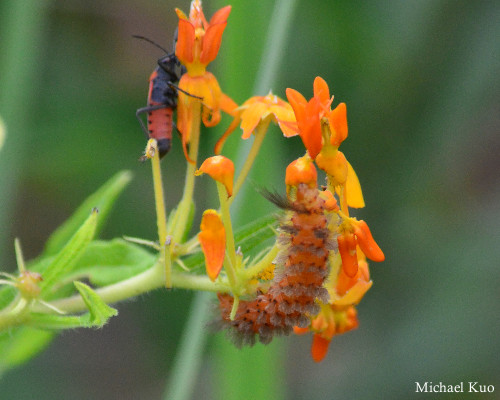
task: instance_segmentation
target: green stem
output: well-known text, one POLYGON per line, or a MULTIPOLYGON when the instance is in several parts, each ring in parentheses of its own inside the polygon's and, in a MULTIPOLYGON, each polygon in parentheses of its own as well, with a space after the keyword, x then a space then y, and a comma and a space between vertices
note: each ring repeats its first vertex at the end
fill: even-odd
POLYGON ((249 173, 252 166, 256 158, 265 137, 269 124, 271 120, 271 117, 267 117, 264 121, 260 122, 254 134, 254 138, 252 146, 244 163, 234 186, 233 190, 233 194, 228 202, 230 206, 240 189, 249 173))
POLYGON ((172 234, 174 243, 180 243, 184 235, 192 203, 195 183, 195 177, 194 173, 196 169, 196 165, 198 154, 201 119, 201 103, 194 101, 192 113, 193 117, 191 127, 189 150, 189 154, 190 159, 195 161, 194 165, 188 161, 187 164, 186 175, 183 196, 176 211, 172 234))
POLYGON ((236 250, 234 241, 234 237, 229 207, 228 195, 225 186, 221 182, 216 182, 219 198, 220 204, 221 216, 225 231, 226 235, 226 254, 229 259, 232 266, 235 270, 231 273, 235 275, 235 271, 238 267, 236 257, 236 250))
MULTIPOLYGON (((105 302, 109 304, 114 303, 131 298, 163 286, 163 267, 162 263, 158 262, 151 268, 133 277, 118 283, 94 290, 101 298, 105 302)), ((221 278, 215 283, 210 281, 208 277, 194 275, 173 271, 172 276, 172 285, 177 288, 181 288, 191 290, 195 290, 226 293, 230 291, 228 283, 221 278)), ((70 297, 53 301, 50 304, 60 310, 69 313, 79 312, 88 310, 80 295, 70 297)), ((31 311, 43 313, 52 313, 53 311, 39 304, 34 303, 31 311)))
POLYGON ((0 313, 0 332, 4 330, 9 327, 18 325, 24 322, 29 316, 28 312, 29 308, 27 307, 32 303, 19 296, 8 306, 0 313))
MULTIPOLYGON (((153 150, 151 153, 147 148, 146 154, 153 154, 152 163, 152 171, 154 186, 155 203, 157 219, 157 226, 160 249, 160 261, 164 264, 165 278, 164 276, 166 288, 171 288, 172 285, 171 280, 171 260, 167 258, 166 245, 167 229, 167 218, 165 208, 164 194, 161 171, 159 153, 156 140, 154 139, 150 139, 147 147, 153 150)), ((171 256, 169 251, 168 258, 171 256)))

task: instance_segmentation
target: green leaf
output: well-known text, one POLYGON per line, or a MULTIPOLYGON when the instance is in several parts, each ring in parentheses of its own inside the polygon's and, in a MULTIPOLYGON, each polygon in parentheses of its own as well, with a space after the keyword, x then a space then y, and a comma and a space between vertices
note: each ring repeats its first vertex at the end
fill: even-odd
POLYGON ((43 272, 43 280, 40 284, 41 294, 42 296, 48 292, 64 275, 71 271, 79 257, 82 255, 93 238, 96 229, 97 221, 97 210, 93 210, 91 214, 83 224, 52 261, 43 272))
POLYGON ((7 306, 10 302, 12 302, 16 295, 17 291, 17 289, 11 286, 4 285, 4 286, 0 288, 0 310, 7 306))
POLYGON ((260 218, 244 226, 236 231, 235 238, 236 245, 241 247, 243 254, 247 253, 270 238, 275 236, 275 229, 277 225, 277 217, 275 213, 268 215, 260 218))
POLYGON ((87 325, 87 327, 102 327, 106 323, 109 318, 118 314, 117 310, 109 306, 87 285, 83 283, 79 282, 74 282, 76 287, 83 299, 89 310, 87 325))
POLYGON ((90 312, 79 316, 68 316, 60 315, 32 313, 29 324, 38 328, 56 330, 80 328, 92 328, 90 327, 101 328, 113 316, 118 314, 117 310, 109 306, 88 286, 80 282, 73 282, 79 292, 89 311, 90 312))
POLYGON ((76 264, 71 275, 65 278, 68 280, 74 280, 84 277, 88 278, 91 283, 96 286, 102 286, 107 285, 127 279, 140 273, 153 265, 158 257, 141 247, 121 239, 114 239, 110 241, 94 241, 90 243, 85 252, 76 264))
POLYGON ((21 364, 29 360, 47 347, 52 340, 54 336, 53 332, 35 329, 27 327, 20 327, 0 334, 0 375, 5 371, 21 364))
POLYGON ((128 171, 121 171, 115 175, 93 194, 86 199, 69 219, 58 228, 51 236, 47 242, 42 256, 53 255, 60 251, 63 247, 79 228, 88 217, 88 212, 95 208, 99 209, 100 217, 96 229, 96 234, 99 232, 116 199, 130 181, 133 175, 128 171))
MULTIPOLYGON (((235 242, 238 247, 241 247, 241 251, 246 255, 269 239, 275 236, 274 228, 276 227, 277 223, 275 214, 271 214, 260 218, 248 224, 237 230, 235 234, 235 242)), ((195 270, 200 269, 204 267, 204 258, 203 253, 200 251, 187 257, 183 260, 185 265, 190 269, 195 270)))

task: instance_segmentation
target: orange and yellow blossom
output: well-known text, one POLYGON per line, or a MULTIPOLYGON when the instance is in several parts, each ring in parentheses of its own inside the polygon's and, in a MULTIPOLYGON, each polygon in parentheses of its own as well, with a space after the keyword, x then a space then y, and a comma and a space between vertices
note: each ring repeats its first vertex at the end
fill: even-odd
POLYGON ((192 122, 194 118, 194 113, 198 112, 198 103, 202 103, 202 120, 206 127, 215 126, 221 120, 220 110, 230 113, 237 107, 236 103, 222 92, 215 76, 206 70, 206 66, 215 59, 220 47, 223 32, 226 26, 228 16, 231 10, 231 6, 227 6, 217 11, 208 23, 205 17, 200 0, 193 0, 191 4, 189 19, 180 9, 175 9, 179 18, 178 37, 176 47, 176 56, 186 68, 187 72, 183 74, 179 82, 179 88, 177 126, 182 135, 183 148, 188 161, 186 146, 189 142, 192 129, 192 122))
POLYGON ((348 133, 346 107, 345 103, 340 103, 334 110, 330 108, 333 98, 330 94, 327 83, 321 77, 316 77, 313 85, 314 95, 308 102, 300 92, 290 88, 286 90, 287 99, 292 107, 296 118, 296 124, 283 122, 283 125, 299 134, 310 157, 314 159, 319 168, 327 172, 331 186, 344 188, 345 203, 349 206, 359 208, 364 207, 364 202, 359 181, 352 167, 338 148, 347 137, 348 133))
POLYGON ((294 328, 295 334, 304 334, 310 331, 313 332, 313 337, 311 351, 312 358, 316 362, 322 361, 326 355, 331 341, 334 336, 344 333, 357 328, 359 324, 355 307, 372 285, 372 281, 370 279, 368 265, 362 252, 358 251, 360 266, 355 276, 350 277, 341 270, 336 280, 335 287, 329 288, 331 300, 330 304, 321 304, 321 308, 319 314, 312 318, 310 327, 306 328, 294 328))
POLYGON ((284 136, 288 137, 297 135, 297 132, 289 126, 295 124, 295 117, 290 104, 270 92, 267 96, 256 96, 252 97, 243 103, 240 107, 236 108, 233 112, 234 119, 222 137, 218 141, 215 147, 215 153, 219 154, 226 139, 234 130, 239 124, 243 132, 242 139, 248 139, 260 123, 265 121, 269 118, 280 126, 284 136))

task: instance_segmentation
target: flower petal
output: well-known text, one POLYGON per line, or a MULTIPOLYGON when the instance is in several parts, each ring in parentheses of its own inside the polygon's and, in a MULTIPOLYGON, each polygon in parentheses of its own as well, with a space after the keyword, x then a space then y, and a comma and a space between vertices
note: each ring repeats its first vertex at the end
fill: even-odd
POLYGON ((231 10, 231 6, 229 5, 220 9, 212 16, 210 20, 209 25, 212 25, 224 22, 227 20, 231 10))
POLYGON ((200 57, 200 62, 205 65, 207 65, 215 59, 217 55, 221 45, 222 35, 227 24, 227 21, 222 23, 218 23, 214 25, 210 25, 202 39, 202 51, 200 57))
POLYGON ((373 283, 372 281, 367 282, 363 280, 358 280, 347 292, 344 296, 337 300, 332 302, 333 305, 338 306, 346 306, 358 304, 367 291, 370 289, 373 283))
POLYGON ((238 104, 234 102, 231 98, 224 93, 221 93, 220 104, 220 109, 226 113, 232 116, 236 116, 236 109, 238 108, 238 104))
POLYGON ((320 116, 321 106, 313 97, 307 104, 304 110, 304 119, 301 123, 297 117, 297 122, 300 130, 299 134, 304 144, 304 145, 312 159, 316 158, 323 146, 320 116))
POLYGON ((198 239, 205 257, 205 264, 207 273, 210 279, 213 281, 217 278, 222 268, 225 255, 225 244, 226 238, 225 229, 219 214, 214 210, 209 209, 204 212, 203 215, 200 227, 201 231, 198 235, 198 239))
POLYGON ((195 173, 197 176, 205 173, 209 175, 218 182, 222 183, 225 187, 229 198, 232 194, 233 186, 234 170, 234 166, 233 162, 229 159, 221 155, 217 155, 206 159, 195 173))
POLYGON ((316 77, 313 83, 314 96, 317 100, 320 103, 324 105, 328 104, 330 101, 330 95, 329 88, 325 80, 318 76, 319 77, 316 77))
POLYGON ((314 334, 312 343, 311 352, 312 357, 315 362, 321 362, 325 357, 328 351, 329 346, 331 341, 324 338, 319 334, 314 334))
POLYGON ((345 188, 347 195, 347 203, 349 207, 356 208, 361 208, 365 207, 365 204, 359 180, 354 170, 349 162, 347 161, 348 170, 347 173, 347 179, 345 184, 345 188))
POLYGON ((241 116, 241 127, 243 131, 242 139, 248 139, 259 123, 262 119, 265 114, 268 113, 268 107, 265 103, 261 102, 254 102, 242 111, 241 116))
POLYGON ((193 62, 193 51, 195 39, 195 30, 193 25, 189 21, 185 19, 180 17, 178 27, 178 36, 176 46, 175 53, 177 57, 183 64, 187 64, 193 62))
POLYGON ((361 220, 353 224, 355 234, 357 238, 357 242, 359 246, 365 255, 370 259, 377 262, 381 262, 385 260, 385 255, 375 241, 368 226, 365 221, 361 220))
POLYGON ((297 91, 290 88, 286 88, 286 94, 287 98, 294 112, 299 129, 305 120, 305 108, 307 104, 307 101, 304 96, 297 91))
POLYGON ((214 154, 219 155, 226 140, 229 136, 236 128, 239 124, 241 120, 239 116, 238 116, 233 119, 233 120, 230 125, 224 133, 219 139, 214 147, 214 154))
POLYGON ((346 275, 351 278, 355 276, 358 271, 358 261, 356 251, 356 239, 353 233, 345 232, 337 237, 338 247, 339 252, 341 256, 342 262, 342 268, 346 275))
POLYGON ((331 132, 330 143, 334 146, 338 147, 348 136, 348 131, 346 109, 346 103, 340 103, 335 109, 328 113, 328 118, 331 132))
POLYGON ((278 118, 278 124, 282 132, 285 137, 291 137, 295 136, 299 134, 299 131, 298 126, 296 121, 287 121, 279 120, 278 118))

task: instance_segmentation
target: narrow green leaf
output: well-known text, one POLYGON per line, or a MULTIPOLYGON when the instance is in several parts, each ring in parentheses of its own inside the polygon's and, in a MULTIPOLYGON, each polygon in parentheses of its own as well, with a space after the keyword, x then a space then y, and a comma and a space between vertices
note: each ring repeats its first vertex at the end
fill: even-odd
POLYGON ((83 224, 52 261, 43 273, 43 280, 40 284, 41 292, 42 296, 47 293, 52 286, 67 273, 71 271, 79 257, 82 255, 93 238, 96 228, 98 211, 94 209, 83 224))
POLYGON ((86 277, 94 286, 102 286, 121 281, 136 275, 150 267, 156 262, 157 256, 143 248, 134 244, 121 239, 114 239, 110 241, 95 241, 91 242, 82 256, 77 262, 71 275, 67 276, 65 280, 74 280, 86 277))
POLYGON ((70 315, 71 316, 50 314, 32 313, 29 322, 32 327, 51 330, 59 330, 81 328, 100 328, 107 323, 110 317, 118 315, 118 311, 104 303, 100 297, 88 286, 80 282, 73 282, 90 312, 78 316, 70 315))
MULTIPOLYGON (((260 218, 248 224, 237 230, 235 234, 235 240, 236 246, 240 247, 244 255, 246 255, 253 250, 275 235, 275 231, 273 229, 277 224, 276 219, 276 215, 272 214, 260 218)), ((192 270, 202 269, 204 265, 204 257, 201 251, 200 251, 187 257, 183 260, 185 265, 192 270)))
POLYGON ((241 247, 243 253, 248 252, 275 235, 274 229, 277 225, 277 217, 274 213, 260 218, 244 226, 235 232, 235 239, 236 245, 241 247))
POLYGON ((87 218, 89 210, 95 208, 99 209, 100 215, 99 221, 96 228, 96 234, 99 232, 116 199, 130 181, 133 175, 128 171, 121 171, 115 175, 93 194, 86 199, 69 219, 56 230, 51 236, 47 242, 42 256, 53 255, 60 251, 63 247, 79 228, 87 218))
POLYGON ((90 313, 88 315, 88 323, 87 327, 102 327, 106 323, 109 318, 118 314, 117 310, 109 306, 98 296, 96 292, 92 290, 89 286, 83 283, 79 282, 74 282, 75 285, 81 296, 88 308, 90 313))
POLYGON ((0 287, 0 310, 7 306, 9 303, 13 301, 17 292, 17 289, 11 286, 4 285, 3 287, 0 287))
POLYGON ((0 375, 7 370, 23 363, 29 360, 47 347, 54 337, 54 333, 52 332, 25 327, 20 327, 0 334, 0 375))

